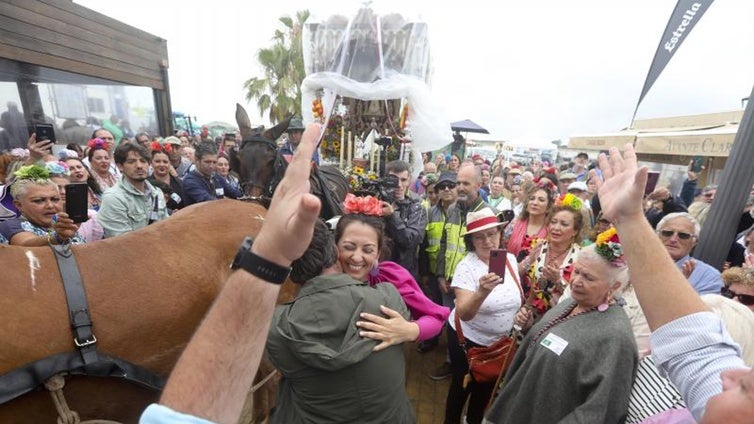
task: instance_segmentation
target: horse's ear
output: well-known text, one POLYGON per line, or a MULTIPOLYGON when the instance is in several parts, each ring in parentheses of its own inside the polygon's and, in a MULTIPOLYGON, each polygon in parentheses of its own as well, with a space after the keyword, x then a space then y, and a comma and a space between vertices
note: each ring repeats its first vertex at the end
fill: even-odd
POLYGON ((253 135, 253 131, 250 120, 246 111, 241 105, 237 103, 235 117, 236 115, 236 121, 238 125, 243 140, 247 140, 253 135))
POLYGON ((290 124, 290 122, 293 116, 289 116, 289 117, 282 121, 278 124, 266 130, 263 134, 267 139, 275 141, 286 131, 290 124))

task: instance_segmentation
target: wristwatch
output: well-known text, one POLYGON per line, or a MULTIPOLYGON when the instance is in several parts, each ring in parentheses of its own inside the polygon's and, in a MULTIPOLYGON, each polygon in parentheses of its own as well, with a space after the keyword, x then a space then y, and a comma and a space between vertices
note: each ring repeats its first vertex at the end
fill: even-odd
POLYGON ((267 260, 255 254, 250 251, 253 241, 252 237, 248 235, 244 240, 237 252, 235 257, 231 265, 231 270, 242 269, 255 276, 268 282, 276 284, 282 284, 288 277, 291 271, 291 267, 284 267, 267 260))

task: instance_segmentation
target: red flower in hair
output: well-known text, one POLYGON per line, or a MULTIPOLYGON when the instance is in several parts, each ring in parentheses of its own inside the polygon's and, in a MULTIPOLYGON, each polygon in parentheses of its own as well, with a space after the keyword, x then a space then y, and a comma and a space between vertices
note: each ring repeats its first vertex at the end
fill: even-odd
POLYGON ((97 150, 103 149, 108 151, 110 147, 110 143, 100 138, 93 138, 95 139, 90 139, 87 143, 87 145, 90 149, 97 150))
POLYGON ((161 144, 157 141, 153 141, 150 145, 150 150, 153 152, 162 152, 168 154, 172 153, 172 144, 167 144, 163 145, 161 144))
POLYGON ((378 199, 372 196, 366 196, 362 197, 356 196, 349 192, 344 199, 343 207, 344 213, 358 213, 366 215, 378 216, 382 216, 382 204, 378 199))

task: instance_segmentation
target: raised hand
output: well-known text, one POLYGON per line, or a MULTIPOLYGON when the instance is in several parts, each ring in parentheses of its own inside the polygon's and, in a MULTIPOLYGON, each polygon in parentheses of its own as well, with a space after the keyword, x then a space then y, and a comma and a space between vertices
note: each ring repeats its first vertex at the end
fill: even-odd
POLYGON ((599 162, 604 181, 600 181, 595 170, 590 171, 593 178, 597 181, 599 198, 603 213, 612 223, 617 224, 629 217, 643 216, 643 209, 642 205, 645 186, 647 181, 648 169, 644 167, 638 168, 636 156, 632 145, 627 144, 622 155, 617 148, 611 148, 609 158, 600 153, 599 162))
POLYGON ((315 221, 318 217, 321 204, 320 200, 310 193, 310 186, 309 179, 311 167, 311 159, 322 130, 321 125, 317 124, 309 124, 303 134, 302 139, 284 176, 274 194, 266 216, 264 224, 253 244, 252 251, 270 261, 282 266, 289 266, 292 261, 300 257, 308 246, 311 240, 315 221))

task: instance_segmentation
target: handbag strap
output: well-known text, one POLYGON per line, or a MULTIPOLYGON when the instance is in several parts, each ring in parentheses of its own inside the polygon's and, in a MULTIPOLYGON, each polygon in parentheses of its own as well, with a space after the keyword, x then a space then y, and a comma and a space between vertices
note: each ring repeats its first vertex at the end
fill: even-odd
MULTIPOLYGON (((466 341, 462 329, 460 320, 459 315, 455 310, 454 319, 456 327, 455 331, 456 331, 458 342, 462 348, 466 353, 466 341)), ((506 261, 506 265, 508 272, 512 275, 515 282, 517 286, 521 300, 521 304, 524 305, 525 299, 522 287, 518 276, 511 266, 510 261, 506 261)))

